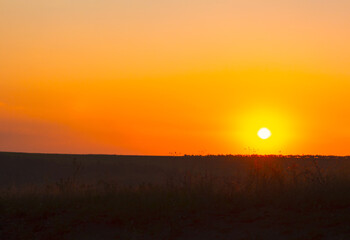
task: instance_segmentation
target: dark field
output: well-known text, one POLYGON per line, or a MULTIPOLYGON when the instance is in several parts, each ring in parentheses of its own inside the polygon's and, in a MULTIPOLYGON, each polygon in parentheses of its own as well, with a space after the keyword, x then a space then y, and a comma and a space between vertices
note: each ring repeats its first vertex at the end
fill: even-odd
POLYGON ((245 239, 350 239, 350 157, 318 156, 201 156, 167 157, 135 156, 63 155, 0 153, 0 239, 245 239))

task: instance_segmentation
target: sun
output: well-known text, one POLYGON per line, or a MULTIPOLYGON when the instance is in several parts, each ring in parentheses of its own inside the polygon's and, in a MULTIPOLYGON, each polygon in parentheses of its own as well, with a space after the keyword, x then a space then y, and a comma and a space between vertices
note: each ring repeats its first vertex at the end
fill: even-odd
POLYGON ((269 129, 265 128, 261 128, 258 132, 258 136, 262 139, 267 139, 271 137, 271 131, 269 129))

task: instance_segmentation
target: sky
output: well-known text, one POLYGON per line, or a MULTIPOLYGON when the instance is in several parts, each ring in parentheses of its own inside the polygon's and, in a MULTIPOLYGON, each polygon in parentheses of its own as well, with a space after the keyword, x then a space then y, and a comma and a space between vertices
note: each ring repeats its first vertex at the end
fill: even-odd
POLYGON ((203 154, 299 154, 350 155, 350 2, 343 0, 250 1, 246 0, 185 0, 150 1, 136 0, 31 0, 0 0, 0 151, 42 152, 49 153, 88 153, 162 155, 203 154), (258 138, 257 133, 263 126, 271 130, 271 138, 264 140, 258 138))

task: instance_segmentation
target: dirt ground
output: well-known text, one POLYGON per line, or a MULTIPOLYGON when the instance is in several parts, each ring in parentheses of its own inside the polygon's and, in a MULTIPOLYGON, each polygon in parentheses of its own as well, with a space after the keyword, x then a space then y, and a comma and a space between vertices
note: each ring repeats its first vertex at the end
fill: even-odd
POLYGON ((218 214, 205 217, 201 216, 184 218, 181 223, 167 224, 160 225, 158 229, 154 229, 150 226, 145 230, 124 230, 117 226, 104 224, 86 225, 78 226, 64 237, 66 239, 84 239, 88 240, 107 239, 181 239, 185 240, 224 239, 301 239, 350 239, 350 207, 343 209, 322 210, 315 212, 295 212, 291 209, 282 211, 278 210, 262 208, 258 210, 246 210, 239 213, 234 213, 218 214))

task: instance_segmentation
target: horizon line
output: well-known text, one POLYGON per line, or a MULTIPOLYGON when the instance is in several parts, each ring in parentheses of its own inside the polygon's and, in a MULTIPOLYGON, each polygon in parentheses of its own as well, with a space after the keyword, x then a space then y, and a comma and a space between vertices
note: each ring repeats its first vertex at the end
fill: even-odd
POLYGON ((88 153, 56 153, 34 152, 29 152, 21 151, 17 152, 11 151, 0 151, 0 154, 25 154, 52 155, 62 155, 83 156, 109 156, 142 157, 198 157, 219 156, 238 156, 263 156, 288 157, 305 157, 309 156, 316 157, 350 157, 350 155, 330 155, 308 154, 208 154, 202 155, 198 154, 193 154, 171 155, 153 155, 131 154, 116 154, 88 153))

